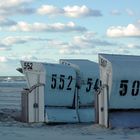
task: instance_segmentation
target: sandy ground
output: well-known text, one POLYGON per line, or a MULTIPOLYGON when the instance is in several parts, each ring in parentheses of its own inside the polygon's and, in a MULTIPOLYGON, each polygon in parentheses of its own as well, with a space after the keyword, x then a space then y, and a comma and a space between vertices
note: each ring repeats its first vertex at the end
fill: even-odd
POLYGON ((126 140, 124 139, 131 140, 140 140, 140 128, 131 129, 121 128, 107 129, 96 124, 77 124, 49 125, 42 123, 35 123, 29 124, 20 122, 18 117, 17 116, 21 113, 15 110, 4 110, 4 109, 0 111, 0 139, 3 140, 44 140, 42 139, 49 140, 96 140, 94 139, 101 140, 110 140, 108 139, 115 140, 126 140))
POLYGON ((140 130, 138 129, 132 129, 134 130, 126 129, 113 129, 113 130, 102 128, 96 125, 86 125, 88 124, 80 125, 73 124, 49 126, 43 124, 39 124, 25 125, 15 122, 11 123, 5 122, 7 123, 0 123, 0 138, 3 140, 20 140, 18 139, 25 140, 31 139, 36 140, 42 139, 50 140, 48 139, 55 140, 73 140, 71 139, 80 140, 92 140, 96 139, 109 140, 109 139, 116 140, 125 140, 123 139, 132 140, 139 140, 140 138, 140 130))

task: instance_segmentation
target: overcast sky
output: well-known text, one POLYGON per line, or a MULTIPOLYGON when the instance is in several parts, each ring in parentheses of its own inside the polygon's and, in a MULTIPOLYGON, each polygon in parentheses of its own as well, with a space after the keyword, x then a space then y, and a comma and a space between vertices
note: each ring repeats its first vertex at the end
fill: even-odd
POLYGON ((22 60, 31 60, 47 62, 57 62, 61 58, 70 58, 87 59, 98 62, 98 53, 112 53, 134 55, 140 55, 140 7, 140 0, 0 0, 0 75, 17 75, 19 74, 15 69, 20 66, 19 61, 22 60))

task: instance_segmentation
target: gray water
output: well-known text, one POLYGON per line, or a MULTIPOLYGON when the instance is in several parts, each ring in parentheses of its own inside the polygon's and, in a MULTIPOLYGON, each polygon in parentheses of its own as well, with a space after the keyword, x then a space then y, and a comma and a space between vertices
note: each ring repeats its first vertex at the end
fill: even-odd
POLYGON ((0 109, 16 109, 21 110, 21 92, 23 89, 24 88, 28 86, 26 86, 26 82, 24 78, 25 77, 18 77, 14 76, 16 77, 0 77, 0 109))

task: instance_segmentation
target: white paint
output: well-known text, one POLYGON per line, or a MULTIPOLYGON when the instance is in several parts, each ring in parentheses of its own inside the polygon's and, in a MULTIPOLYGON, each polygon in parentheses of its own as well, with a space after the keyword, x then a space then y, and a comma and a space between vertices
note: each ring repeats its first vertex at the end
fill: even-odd
MULTIPOLYGON (((98 97, 99 108, 99 124, 104 125, 108 128, 110 124, 111 126, 111 122, 109 114, 110 110, 136 110, 140 109, 140 90, 139 92, 140 84, 140 57, 138 56, 133 56, 117 55, 103 54, 99 54, 100 77, 101 82, 102 80, 102 85, 103 87, 98 97), (136 96, 131 95, 134 93, 138 95, 136 96), (124 96, 120 95, 122 94, 126 94, 124 96), (134 85, 134 89, 133 91, 133 87, 134 85), (137 88, 138 85, 138 90, 137 88)), ((113 117, 117 117, 118 116, 112 115, 113 117)), ((121 111, 120 111, 120 117, 121 115, 121 111)), ((126 118, 128 117, 126 114, 126 118)), ((134 117, 130 119, 130 120, 134 118, 134 117)), ((133 113, 133 112, 134 111, 130 112, 133 113)), ((118 119, 113 119, 116 120, 118 119)))
POLYGON ((81 87, 77 89, 77 97, 78 95, 77 102, 77 111, 79 118, 80 122, 95 122, 96 118, 95 120, 95 94, 94 87, 97 79, 99 79, 99 71, 98 64, 94 62, 88 60, 72 59, 61 59, 60 62, 60 64, 67 65, 70 67, 74 68, 74 69, 76 72, 76 79, 77 87, 81 87), (91 83, 91 87, 90 85, 91 83))
MULTIPOLYGON (((44 122, 44 87, 42 86, 38 87, 37 87, 30 92, 28 94, 27 109, 28 113, 27 111, 28 122, 44 122), (39 107, 34 107, 35 105, 36 103, 38 106, 39 107)), ((43 67, 40 63, 32 62, 31 63, 33 64, 32 70, 30 70, 24 69, 24 63, 26 63, 28 62, 22 61, 21 60, 21 64, 22 66, 23 72, 25 75, 27 81, 27 85, 30 90, 33 86, 34 86, 40 83, 40 82, 43 83, 45 82, 44 76, 45 78, 45 73, 43 69, 43 67)), ((29 63, 30 63, 29 61, 28 64, 29 63)))

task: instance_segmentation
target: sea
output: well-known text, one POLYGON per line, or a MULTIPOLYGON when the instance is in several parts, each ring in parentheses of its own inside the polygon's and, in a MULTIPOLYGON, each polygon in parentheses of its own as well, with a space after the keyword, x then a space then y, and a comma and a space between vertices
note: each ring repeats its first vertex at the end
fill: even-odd
POLYGON ((0 76, 0 110, 6 109, 10 109, 21 110, 21 93, 23 89, 27 87, 26 81, 24 76, 0 76))

